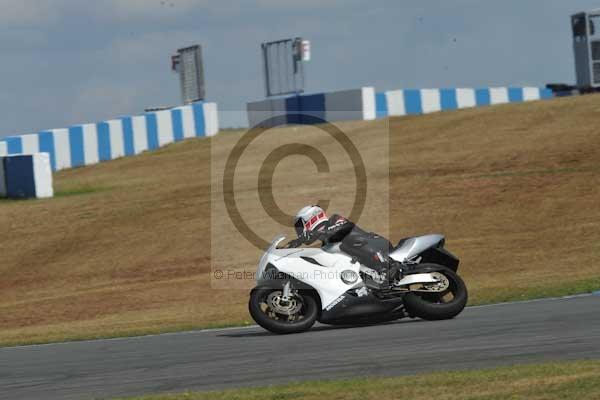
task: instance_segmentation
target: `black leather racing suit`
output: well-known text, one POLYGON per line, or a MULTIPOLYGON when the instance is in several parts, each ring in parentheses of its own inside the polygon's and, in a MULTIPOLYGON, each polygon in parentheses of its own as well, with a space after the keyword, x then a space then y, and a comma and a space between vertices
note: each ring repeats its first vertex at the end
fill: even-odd
MULTIPOLYGON (((364 231, 352 222, 340 215, 334 214, 328 220, 323 222, 311 231, 290 242, 288 247, 297 247, 303 244, 311 244, 318 240, 322 241, 323 245, 340 242, 340 249, 364 265, 375 270, 375 271, 383 276, 386 281, 390 278, 390 260, 388 256, 392 246, 388 240, 376 234, 364 231)), ((380 288, 385 287, 385 284, 379 283, 373 286, 380 288)), ((393 274, 397 273, 396 268, 393 268, 393 274)))
POLYGON ((301 239, 303 239, 301 243, 309 245, 318 240, 322 241, 324 245, 341 241, 352 231, 355 226, 355 224, 340 215, 334 214, 328 220, 323 222, 318 225, 311 231, 306 233, 301 239))

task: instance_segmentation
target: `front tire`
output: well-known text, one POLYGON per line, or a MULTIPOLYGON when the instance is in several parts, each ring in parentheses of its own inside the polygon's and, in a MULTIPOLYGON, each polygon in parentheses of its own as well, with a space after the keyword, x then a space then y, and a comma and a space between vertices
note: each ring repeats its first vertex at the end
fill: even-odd
POLYGON ((249 303, 249 310, 250 314, 256 323, 268 331, 279 334, 299 333, 310 329, 317 319, 318 313, 318 303, 313 294, 309 291, 297 291, 293 293, 292 299, 293 303, 281 305, 281 298, 282 290, 275 288, 258 288, 251 291, 249 303))
POLYGON ((411 292, 406 294, 404 298, 405 309, 411 317, 418 317, 427 320, 443 320, 453 318, 461 312, 466 305, 468 298, 468 294, 466 286, 463 280, 452 270, 446 267, 434 264, 424 264, 423 266, 429 267, 445 276, 449 282, 449 286, 447 290, 441 293, 429 292, 411 292))

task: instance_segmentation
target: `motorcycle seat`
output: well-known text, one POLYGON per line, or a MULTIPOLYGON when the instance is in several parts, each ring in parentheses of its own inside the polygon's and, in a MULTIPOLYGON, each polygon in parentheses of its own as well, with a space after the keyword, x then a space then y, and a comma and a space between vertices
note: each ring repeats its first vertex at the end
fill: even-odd
POLYGON ((407 237, 399 240, 399 241, 395 247, 393 247, 393 250, 396 250, 402 248, 402 247, 408 240, 414 238, 412 237, 407 237))
POLYGON ((356 258, 362 265, 371 266, 378 261, 377 253, 380 253, 385 259, 392 248, 391 243, 385 238, 373 233, 364 231, 356 226, 354 228, 342 241, 340 245, 340 250, 351 256, 356 258))

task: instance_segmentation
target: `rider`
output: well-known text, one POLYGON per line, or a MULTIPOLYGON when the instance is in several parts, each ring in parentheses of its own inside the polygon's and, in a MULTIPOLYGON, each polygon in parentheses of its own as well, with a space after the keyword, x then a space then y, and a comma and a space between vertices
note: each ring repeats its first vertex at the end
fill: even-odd
POLYGON ((345 238, 355 226, 355 224, 343 217, 335 214, 329 219, 324 210, 317 205, 313 206, 305 206, 297 213, 294 222, 295 231, 298 237, 290 242, 289 247, 297 247, 303 244, 311 244, 317 240, 321 240, 323 245, 338 242, 345 238))
POLYGON ((355 260, 360 260, 362 264, 380 274, 372 280, 376 289, 389 288, 385 284, 389 273, 395 274, 400 270, 394 261, 389 259, 388 254, 392 247, 388 240, 376 234, 366 232, 345 217, 335 214, 328 218, 324 210, 317 205, 304 206, 296 215, 294 223, 297 238, 289 242, 288 247, 297 247, 303 244, 311 244, 317 240, 322 241, 322 245, 341 242, 340 249, 350 255, 355 260), (394 264, 394 268, 390 272, 390 264, 394 264))

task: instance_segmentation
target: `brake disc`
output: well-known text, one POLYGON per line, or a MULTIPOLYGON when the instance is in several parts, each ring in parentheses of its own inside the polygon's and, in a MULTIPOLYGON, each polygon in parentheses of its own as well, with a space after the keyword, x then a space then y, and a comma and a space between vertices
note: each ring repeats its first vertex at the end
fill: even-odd
POLYGON ((287 300, 283 300, 282 293, 281 291, 274 291, 269 294, 267 298, 267 303, 272 310, 276 313, 290 316, 296 314, 300 310, 302 306, 302 302, 298 301, 297 297, 291 297, 287 300))

